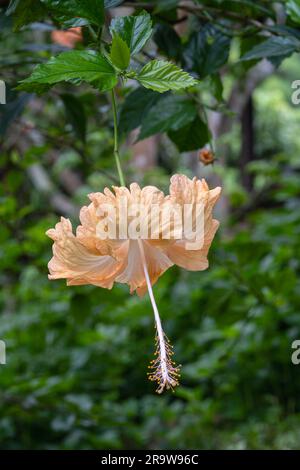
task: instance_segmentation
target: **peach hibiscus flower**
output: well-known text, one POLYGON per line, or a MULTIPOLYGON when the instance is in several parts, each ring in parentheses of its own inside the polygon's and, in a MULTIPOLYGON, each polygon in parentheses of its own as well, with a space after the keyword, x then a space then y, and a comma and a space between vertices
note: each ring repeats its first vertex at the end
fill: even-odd
POLYGON ((80 210, 81 225, 77 226, 76 235, 73 234, 71 222, 64 218, 54 228, 47 231, 47 235, 54 240, 53 249, 53 257, 49 263, 50 279, 67 279, 67 285, 91 284, 101 287, 111 289, 116 282, 129 284, 131 294, 135 291, 141 296, 148 290, 154 313, 156 329, 156 359, 151 362, 149 379, 158 382, 157 392, 161 393, 166 388, 172 388, 178 385, 179 369, 172 360, 172 347, 163 331, 159 314, 153 293, 152 286, 163 273, 174 264, 189 270, 205 270, 208 266, 207 255, 219 223, 212 217, 212 211, 222 189, 218 187, 210 191, 205 180, 190 179, 183 175, 175 175, 171 178, 170 193, 167 197, 155 186, 147 186, 141 189, 137 183, 131 184, 129 189, 125 187, 113 187, 113 192, 107 188, 102 192, 89 194, 91 203, 80 210), (178 229, 174 220, 185 205, 192 230, 192 238, 178 229), (198 205, 202 208, 202 242, 199 246, 196 239, 197 210, 198 205), (163 216, 173 214, 175 218, 163 216), (144 233, 140 232, 143 224, 144 233), (139 214, 137 218, 137 206, 139 214))

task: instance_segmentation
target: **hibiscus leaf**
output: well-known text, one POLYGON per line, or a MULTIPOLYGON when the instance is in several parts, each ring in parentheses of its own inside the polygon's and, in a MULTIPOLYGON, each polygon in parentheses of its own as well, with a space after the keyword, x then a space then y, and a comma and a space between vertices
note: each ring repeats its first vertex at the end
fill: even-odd
POLYGON ((140 14, 135 16, 131 16, 119 17, 113 19, 110 26, 110 30, 111 34, 117 33, 127 44, 132 54, 134 54, 140 51, 150 37, 152 32, 152 22, 151 17, 147 12, 143 12, 140 14))
POLYGON ((181 40, 174 28, 167 24, 158 24, 155 31, 154 36, 154 40, 156 43, 160 52, 167 57, 176 60, 174 61, 180 60, 182 51, 181 40))
POLYGON ((77 17, 86 19, 90 22, 99 26, 102 26, 104 21, 104 0, 66 0, 62 1, 58 0, 40 0, 46 7, 52 11, 66 15, 70 15, 70 17, 77 17))
POLYGON ((129 48, 127 44, 119 35, 115 33, 113 36, 111 48, 110 57, 114 65, 120 69, 121 70, 126 70, 129 64, 130 60, 130 52, 129 48))
POLYGON ((196 108, 193 101, 183 96, 175 96, 171 94, 164 97, 154 106, 149 111, 142 123, 141 131, 139 136, 139 140, 143 139, 157 133, 172 130, 177 130, 193 121, 196 115, 196 108))
POLYGON ((241 59, 242 61, 258 59, 267 58, 286 56, 286 57, 292 54, 293 52, 300 51, 300 41, 295 38, 289 37, 272 37, 257 45, 243 56, 241 59))
POLYGON ((44 19, 47 14, 47 10, 45 6, 41 2, 37 0, 11 0, 8 7, 6 11, 6 15, 13 15, 13 19, 14 31, 18 31, 21 27, 30 23, 44 19))
POLYGON ((80 26, 88 22, 100 26, 104 24, 104 9, 112 8, 117 6, 124 2, 117 0, 85 0, 66 0, 62 1, 56 0, 11 0, 6 11, 6 15, 14 15, 14 26, 15 30, 32 22, 44 19, 49 13, 64 27, 69 27, 80 26))
POLYGON ((32 75, 21 82, 18 88, 27 91, 36 91, 36 87, 43 85, 53 85, 59 82, 68 81, 79 83, 83 81, 89 82, 102 91, 111 90, 117 83, 117 76, 116 72, 112 66, 104 56, 90 52, 80 51, 72 51, 70 52, 64 52, 57 56, 50 59, 47 63, 39 65, 34 69, 32 75))
POLYGON ((155 106, 158 101, 164 97, 164 95, 159 94, 151 90, 141 87, 139 87, 129 94, 127 95, 125 100, 121 108, 119 123, 120 128, 121 132, 129 132, 135 129, 140 126, 143 121, 146 117, 150 109, 155 106))
POLYGON ((228 60, 230 47, 230 38, 221 33, 220 31, 210 24, 205 25, 201 30, 192 34, 184 50, 183 56, 187 69, 193 71, 197 72, 200 78, 203 78, 218 71, 228 60))
POLYGON ((172 130, 167 133, 169 137, 175 144, 180 152, 192 151, 199 149, 209 142, 210 139, 209 130, 206 124, 197 116, 193 121, 193 122, 175 131, 172 130))
POLYGON ((162 93, 169 90, 180 90, 194 85, 198 83, 192 76, 185 72, 175 65, 173 63, 160 60, 152 60, 144 66, 138 74, 136 78, 144 87, 162 93))

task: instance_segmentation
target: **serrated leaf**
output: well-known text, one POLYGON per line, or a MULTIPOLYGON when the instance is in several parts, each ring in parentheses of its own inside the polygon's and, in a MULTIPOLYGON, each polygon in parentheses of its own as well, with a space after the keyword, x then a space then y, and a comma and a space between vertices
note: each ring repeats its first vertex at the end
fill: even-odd
POLYGON ((150 37, 152 32, 152 22, 151 17, 147 12, 143 12, 140 14, 135 16, 131 16, 119 17, 113 19, 110 26, 110 30, 111 34, 117 33, 127 44, 132 54, 136 54, 139 50, 140 51, 150 37))
POLYGON ((244 55, 241 59, 243 61, 258 59, 285 56, 290 56, 293 52, 300 51, 300 41, 294 38, 290 37, 281 37, 272 37, 268 39, 262 43, 256 46, 244 55))
POLYGON ((169 90, 180 90, 197 84, 197 81, 192 76, 185 72, 175 65, 173 63, 159 60, 153 60, 146 64, 138 74, 136 78, 144 87, 162 93, 169 90))
POLYGON ((110 56, 111 60, 115 66, 121 70, 126 70, 130 62, 130 52, 129 48, 127 44, 119 35, 115 33, 113 36, 110 56))
POLYGON ((169 131, 168 134, 169 138, 174 142, 180 152, 184 152, 196 150, 202 148, 205 144, 209 142, 210 136, 209 130, 206 124, 197 116, 193 121, 193 122, 181 128, 176 131, 169 131))
POLYGON ((176 130, 190 123, 195 118, 197 111, 193 101, 183 96, 177 96, 172 94, 162 98, 154 107, 153 106, 143 120, 142 123, 141 131, 138 138, 140 140, 160 132, 164 132, 170 130, 176 130))
POLYGON ((104 91, 112 89, 117 83, 117 76, 115 70, 105 57, 99 54, 83 51, 71 51, 69 52, 64 52, 57 56, 50 59, 47 63, 39 65, 35 68, 31 76, 21 82, 18 89, 29 91, 35 91, 35 86, 46 85, 53 85, 59 82, 66 81, 78 83, 85 81, 91 83, 100 90, 104 91))
POLYGON ((99 26, 102 26, 104 21, 104 0, 63 0, 65 1, 57 0, 40 0, 49 10, 55 12, 72 17, 77 17, 86 19, 90 22, 99 26))
POLYGON ((156 104, 163 96, 151 90, 141 87, 135 90, 128 95, 127 95, 125 100, 121 108, 120 115, 120 123, 119 125, 121 132, 129 132, 135 129, 140 126, 143 120, 151 108, 155 106, 156 104))
POLYGON ((191 35, 190 39, 185 48, 183 56, 187 69, 193 71, 197 72, 200 78, 203 78, 218 71, 228 60, 230 47, 230 38, 224 35, 212 25, 208 24, 199 31, 191 35))

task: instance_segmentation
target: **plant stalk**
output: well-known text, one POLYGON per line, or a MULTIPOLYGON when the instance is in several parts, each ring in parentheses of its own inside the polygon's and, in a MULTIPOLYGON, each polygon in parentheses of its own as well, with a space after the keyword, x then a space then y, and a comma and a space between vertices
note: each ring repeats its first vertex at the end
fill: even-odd
POLYGON ((113 113, 114 127, 114 155, 118 172, 120 182, 121 186, 126 186, 125 181, 124 175, 122 170, 119 153, 118 131, 118 124, 117 111, 116 102, 115 91, 113 88, 111 92, 112 102, 113 113))

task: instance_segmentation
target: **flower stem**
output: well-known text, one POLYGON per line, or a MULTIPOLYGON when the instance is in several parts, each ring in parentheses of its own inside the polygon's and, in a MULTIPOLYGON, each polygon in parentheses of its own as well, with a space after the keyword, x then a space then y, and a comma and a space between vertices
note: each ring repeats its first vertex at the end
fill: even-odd
POLYGON ((172 360, 173 353, 173 349, 169 341, 162 328, 160 317, 154 296, 152 286, 147 267, 147 264, 144 250, 143 243, 139 238, 138 242, 141 256, 144 273, 150 299, 153 309, 156 327, 156 350, 155 354, 157 355, 156 359, 152 361, 150 367, 153 371, 148 374, 150 380, 158 383, 157 393, 162 393, 165 387, 168 389, 177 386, 178 382, 180 366, 175 366, 175 364, 172 360))
POLYGON ((113 88, 111 92, 112 102, 113 113, 114 127, 114 155, 118 172, 120 182, 121 186, 125 186, 125 181, 120 161, 119 151, 118 134, 118 126, 117 111, 116 102, 115 91, 113 88))

